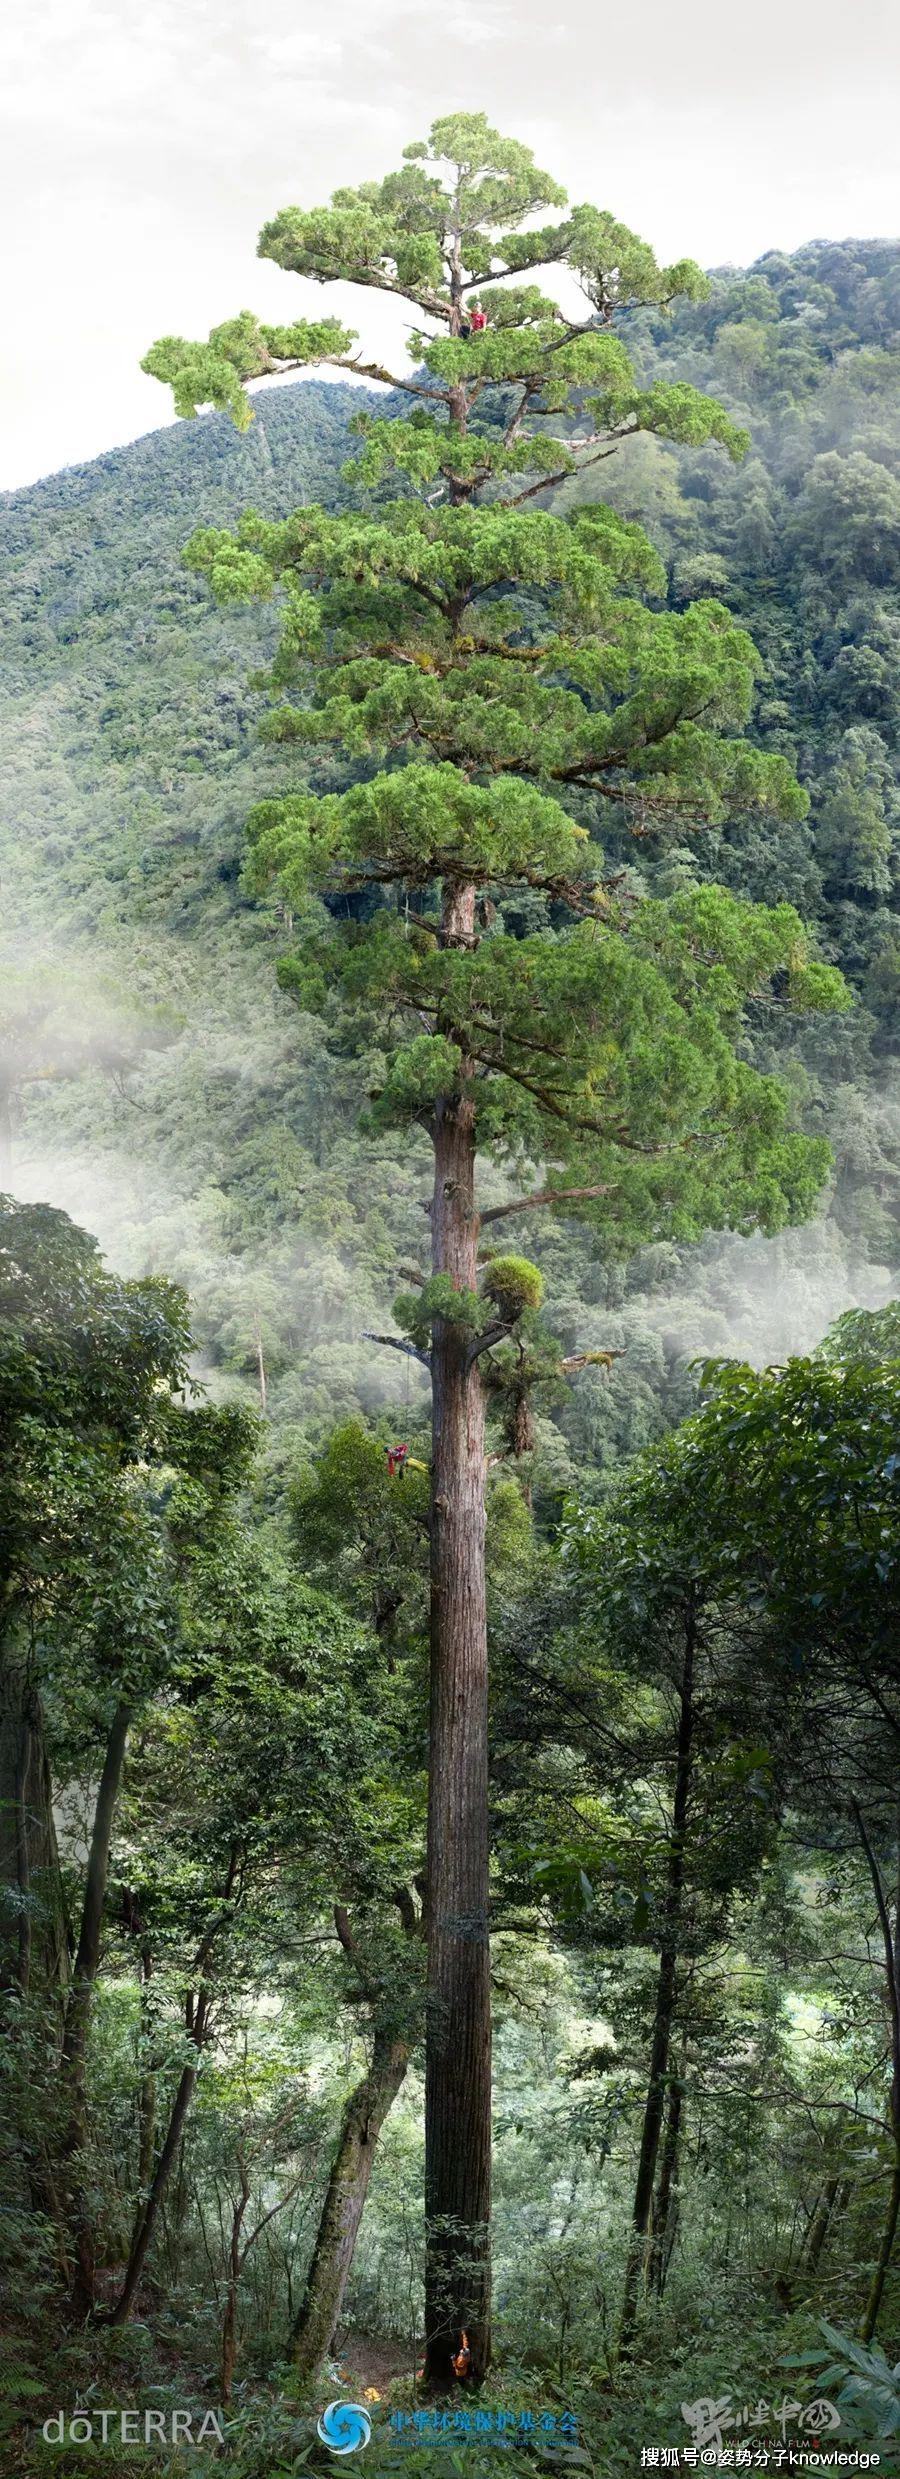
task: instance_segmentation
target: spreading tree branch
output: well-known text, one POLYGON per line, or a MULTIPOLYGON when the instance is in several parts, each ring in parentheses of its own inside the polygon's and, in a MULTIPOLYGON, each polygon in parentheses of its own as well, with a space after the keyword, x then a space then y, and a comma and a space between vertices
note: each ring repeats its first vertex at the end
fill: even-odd
POLYGON ((637 424, 610 435, 611 443, 598 450, 596 454, 544 477, 503 503, 504 507, 515 508, 544 490, 559 486, 575 474, 584 471, 613 454, 619 441, 636 432, 637 424))
POLYGON ((373 2003, 379 1994, 377 1983, 372 1979, 361 1954, 352 1930, 349 1914, 345 1906, 336 1904, 334 1910, 335 1927, 341 1944, 354 1969, 364 1994, 373 2003))
POLYGON ((509 1339, 510 1327, 508 1323, 498 1320, 487 1327, 473 1339, 466 1354, 466 1365, 470 1368, 497 1342, 509 1339))
POLYGON ((534 1209, 567 1201, 598 1198, 610 1194, 612 1190, 609 1183, 597 1183, 590 1185, 559 1190, 544 1188, 523 1197, 482 1211, 480 1218, 481 1226, 534 1209))
POLYGON ((399 1912, 405 1935, 411 1940, 418 1939, 422 1933, 422 1919, 417 1912, 413 1895, 408 1886, 401 1884, 391 1890, 391 1899, 399 1912))
POLYGON ((408 1340, 393 1336, 388 1336, 368 1330, 363 1330, 363 1339, 369 1340, 384 1347, 393 1349, 406 1356, 413 1358, 430 1371, 431 1363, 429 1352, 421 1349, 408 1340))

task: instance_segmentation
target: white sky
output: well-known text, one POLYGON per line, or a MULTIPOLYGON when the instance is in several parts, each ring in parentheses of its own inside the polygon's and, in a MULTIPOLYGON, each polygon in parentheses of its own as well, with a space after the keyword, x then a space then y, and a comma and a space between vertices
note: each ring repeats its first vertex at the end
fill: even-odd
MULTIPOLYGON (((900 225, 895 167, 900 86, 900 11, 893 0, 755 0, 751 11, 729 10, 721 0, 634 0, 620 8, 592 0, 453 0, 442 12, 399 0, 197 0, 17 0, 8 0, 0 45, 0 157, 4 236, 0 487, 10 488, 156 428, 171 418, 169 393, 139 372, 140 354, 163 331, 198 335, 243 306, 271 319, 301 315, 322 293, 254 257, 259 225, 286 203, 322 204, 335 186, 381 176, 439 112, 474 107, 529 144, 575 199, 588 196, 639 230, 666 260, 688 253, 706 264, 747 263, 771 246, 791 250, 811 238, 895 233, 900 225)), ((363 338, 381 353, 397 329, 397 310, 357 295, 363 338)))

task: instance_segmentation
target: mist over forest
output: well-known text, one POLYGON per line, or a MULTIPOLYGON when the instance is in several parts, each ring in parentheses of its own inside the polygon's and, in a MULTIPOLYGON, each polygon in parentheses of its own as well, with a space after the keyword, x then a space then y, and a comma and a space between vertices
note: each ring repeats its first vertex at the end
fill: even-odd
MULTIPOLYGON (((269 1371, 268 1412, 315 1442, 334 1415, 389 1409, 393 1379, 358 1336, 390 1304, 396 1260, 418 1247, 421 1171, 356 1133, 366 1065, 333 1062, 275 985, 271 959, 285 941, 276 906, 263 913, 240 892, 245 812, 283 774, 283 758, 254 737, 265 700, 247 682, 272 645, 267 615, 216 612, 179 553, 194 523, 234 523, 248 504, 273 517, 315 498, 336 507, 355 497, 341 478, 359 391, 314 382, 257 396, 254 427, 241 437, 222 415, 164 433, 6 498, 3 686, 4 943, 10 964, 75 978, 65 1015, 137 998, 170 1018, 130 1075, 30 1082, 18 1103, 17 1192, 58 1202, 93 1229, 123 1273, 164 1269, 190 1289, 204 1369, 255 1389, 259 1319, 269 1371)), ((716 1238, 685 1254, 656 1248, 611 1271, 580 1234, 540 1232, 581 1334, 629 1345, 629 1366, 608 1385, 587 1375, 552 1424, 550 1484, 571 1466, 566 1431, 603 1458, 641 1445, 691 1399, 686 1361, 721 1349, 761 1363, 812 1347, 843 1307, 881 1305, 894 1289, 899 1118, 893 1059, 900 957, 895 907, 900 511, 896 393, 900 276, 896 245, 822 245, 713 278, 711 301, 659 320, 633 313, 628 338, 647 376, 679 376, 722 398, 753 437, 740 466, 644 437, 622 446, 603 474, 604 498, 643 525, 667 562, 674 604, 717 593, 754 635, 766 662, 750 732, 791 757, 813 798, 809 819, 791 832, 736 828, 653 861, 650 882, 668 889, 684 874, 714 876, 763 900, 787 896, 849 974, 860 1003, 853 1017, 791 1045, 806 1116, 835 1147, 834 1179, 816 1224, 771 1242, 716 1238)))
MULTIPOLYGON (((39 2423, 59 2402, 219 2406, 233 2479, 332 2465, 316 2421, 324 2402, 369 2403, 368 2469, 404 2467, 422 2360, 430 1136, 418 1105, 389 1113, 396 1014, 357 981, 352 1039, 294 962, 298 940, 365 937, 395 899, 350 878, 316 913, 246 870, 247 815, 289 788, 325 803, 368 778, 361 750, 264 730, 285 598, 216 595, 213 556, 184 563, 198 527, 221 539, 251 508, 271 543, 295 510, 380 522, 396 494, 392 478, 348 472, 362 410, 376 426, 405 418, 400 396, 324 380, 254 388, 252 425, 207 412, 0 500, 0 1229, 2 1398, 14 1445, 0 1510, 11 1611, 1 1836, 7 1939, 5 2308, 0 2393, 10 2472, 113 2478, 147 2457, 89 2441, 48 2445, 39 2423), (337 2170, 359 2205, 335 2319, 315 2296, 337 2170), (97 1789, 120 1733, 88 2010, 82 1988, 97 1789), (36 1834, 27 1883, 14 1827, 24 1778, 36 1834)), ((684 1005, 704 1023, 732 966, 736 915, 690 912, 699 890, 770 909, 782 942, 739 1010, 725 1011, 739 1072, 780 1080, 784 1131, 753 1143, 757 1206, 664 1195, 624 1244, 609 1218, 512 1202, 520 1160, 543 1188, 546 1161, 525 1132, 478 1156, 481 1221, 517 1213, 484 1289, 497 1379, 487 1379, 487 1624, 491 1650, 491 1916, 494 1960, 493 2358, 489 2375, 454 2341, 457 2401, 443 2439, 421 2411, 418 2460, 465 2468, 466 2418, 507 2416, 507 2467, 635 2474, 647 2449, 709 2442, 700 2412, 728 2402, 724 2443, 779 2442, 776 2405, 839 2396, 840 2446, 882 2455, 900 2430, 900 1927, 897 1920, 896 1414, 900 1379, 900 242, 818 240, 795 254, 721 270, 671 303, 636 295, 615 322, 648 402, 687 389, 722 406, 749 446, 640 428, 590 473, 577 469, 537 503, 571 522, 599 501, 651 544, 661 589, 634 588, 642 609, 678 616, 713 602, 760 656, 744 738, 761 761, 784 759, 807 799, 676 801, 662 831, 650 781, 568 799, 616 905, 648 907, 672 989, 689 966, 663 945, 669 919, 708 970, 684 1005), (841 998, 791 1002, 792 975, 834 969, 841 998)), ((565 941, 561 867, 541 889, 498 868, 483 939, 565 941)), ((421 871, 395 912, 419 923, 424 949, 433 905, 421 871)), ((185 2474, 207 2466, 205 2451, 173 2445, 159 2466, 185 2474)), ((438 1331, 463 1310, 434 1293, 438 1331)))

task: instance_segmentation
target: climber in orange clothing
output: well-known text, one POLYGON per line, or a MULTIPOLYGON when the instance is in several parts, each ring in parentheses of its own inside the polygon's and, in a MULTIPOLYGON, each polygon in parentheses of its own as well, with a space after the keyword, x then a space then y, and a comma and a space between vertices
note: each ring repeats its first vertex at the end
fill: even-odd
POLYGON ((390 1478, 403 1477, 407 1469, 423 1472, 428 1472, 428 1465, 420 1459, 411 1456, 409 1444, 404 1441, 386 1449, 387 1471, 390 1478))

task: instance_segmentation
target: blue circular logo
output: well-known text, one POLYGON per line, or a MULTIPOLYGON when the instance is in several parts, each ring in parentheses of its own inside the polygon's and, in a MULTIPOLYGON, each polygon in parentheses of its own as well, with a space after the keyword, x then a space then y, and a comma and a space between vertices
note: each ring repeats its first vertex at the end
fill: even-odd
POLYGON ((318 2437, 336 2454, 345 2455, 367 2446, 371 2437, 371 2422, 367 2411, 360 2405, 342 2401, 331 2403, 324 2411, 317 2422, 318 2437))

